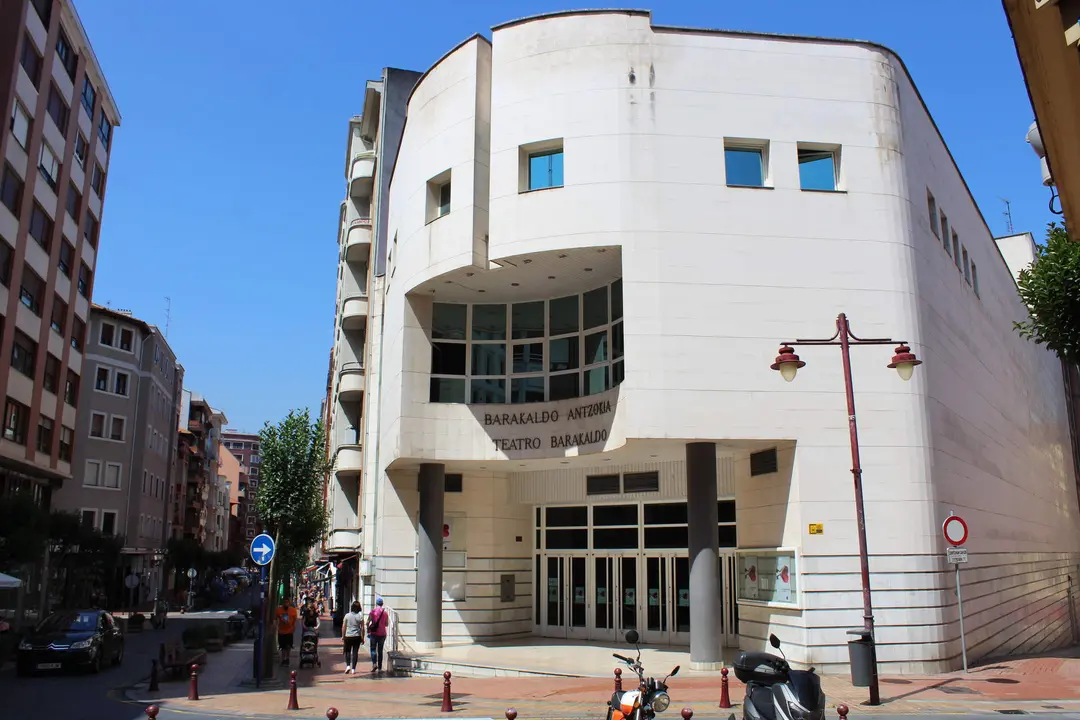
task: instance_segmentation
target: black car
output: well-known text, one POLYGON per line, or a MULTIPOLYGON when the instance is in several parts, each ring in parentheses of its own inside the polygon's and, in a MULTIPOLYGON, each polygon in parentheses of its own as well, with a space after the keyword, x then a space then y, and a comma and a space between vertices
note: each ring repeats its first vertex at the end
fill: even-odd
POLYGON ((107 612, 100 610, 67 610, 53 613, 40 623, 20 642, 17 658, 17 671, 19 675, 27 675, 37 671, 82 668, 96 672, 100 671, 106 660, 117 666, 122 662, 124 651, 124 638, 114 618, 107 612))

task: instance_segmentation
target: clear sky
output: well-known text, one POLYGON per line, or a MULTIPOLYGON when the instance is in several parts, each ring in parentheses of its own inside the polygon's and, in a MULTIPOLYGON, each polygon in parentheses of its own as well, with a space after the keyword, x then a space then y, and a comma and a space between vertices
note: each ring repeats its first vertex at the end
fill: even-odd
MULTIPOLYGON (((187 384, 227 413, 232 426, 254 431, 296 406, 318 410, 324 391, 333 331, 338 205, 345 196, 344 164, 348 118, 361 111, 365 80, 379 77, 384 66, 424 70, 464 38, 508 19, 580 6, 544 0, 461 1, 281 0, 75 0, 122 114, 112 157, 94 301, 130 310, 146 321, 166 327, 166 297, 172 298, 169 340, 187 371, 187 384)), ((662 24, 865 39, 892 47, 904 59, 995 234, 1005 234, 1002 197, 1011 200, 1015 228, 1041 233, 1051 216, 1037 158, 1023 139, 1033 117, 1005 17, 998 0, 906 0, 902 3, 830 0, 655 0, 653 22, 662 24)))

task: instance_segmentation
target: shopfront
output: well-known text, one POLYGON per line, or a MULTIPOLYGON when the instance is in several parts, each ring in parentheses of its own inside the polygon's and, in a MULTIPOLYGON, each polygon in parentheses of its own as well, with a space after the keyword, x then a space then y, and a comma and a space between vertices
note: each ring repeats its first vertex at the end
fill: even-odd
MULTIPOLYGON (((687 502, 664 501, 535 507, 533 622, 537 636, 616 642, 627 630, 636 629, 647 644, 689 645, 691 630, 687 502)), ((738 609, 735 600, 738 580, 735 550, 737 543, 734 499, 718 500, 719 580, 720 632, 724 646, 738 647, 738 609)))

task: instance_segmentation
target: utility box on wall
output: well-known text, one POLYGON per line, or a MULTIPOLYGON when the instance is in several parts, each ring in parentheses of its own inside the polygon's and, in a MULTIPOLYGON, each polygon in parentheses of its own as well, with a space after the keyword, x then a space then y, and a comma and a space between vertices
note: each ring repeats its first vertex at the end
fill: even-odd
POLYGON ((505 574, 500 576, 500 599, 503 603, 516 601, 516 577, 512 574, 505 574))

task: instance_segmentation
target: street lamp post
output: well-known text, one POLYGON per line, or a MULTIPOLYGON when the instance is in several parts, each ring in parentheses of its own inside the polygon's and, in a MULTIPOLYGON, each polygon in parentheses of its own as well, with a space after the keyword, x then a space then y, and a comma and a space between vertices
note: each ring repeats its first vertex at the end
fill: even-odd
POLYGON ((876 643, 874 639, 874 621, 871 594, 861 465, 849 348, 853 345, 896 345, 895 353, 887 367, 896 370, 903 381, 910 380, 915 367, 921 363, 911 351, 908 344, 887 338, 859 338, 852 333, 846 315, 840 312, 836 321, 836 333, 828 339, 800 339, 783 344, 771 369, 779 371, 785 381, 790 382, 794 380, 798 370, 806 365, 794 351, 795 346, 827 345, 840 347, 844 375, 856 509, 863 604, 864 630, 871 640, 871 674, 869 686, 869 705, 880 705, 880 698, 876 656, 876 643))

